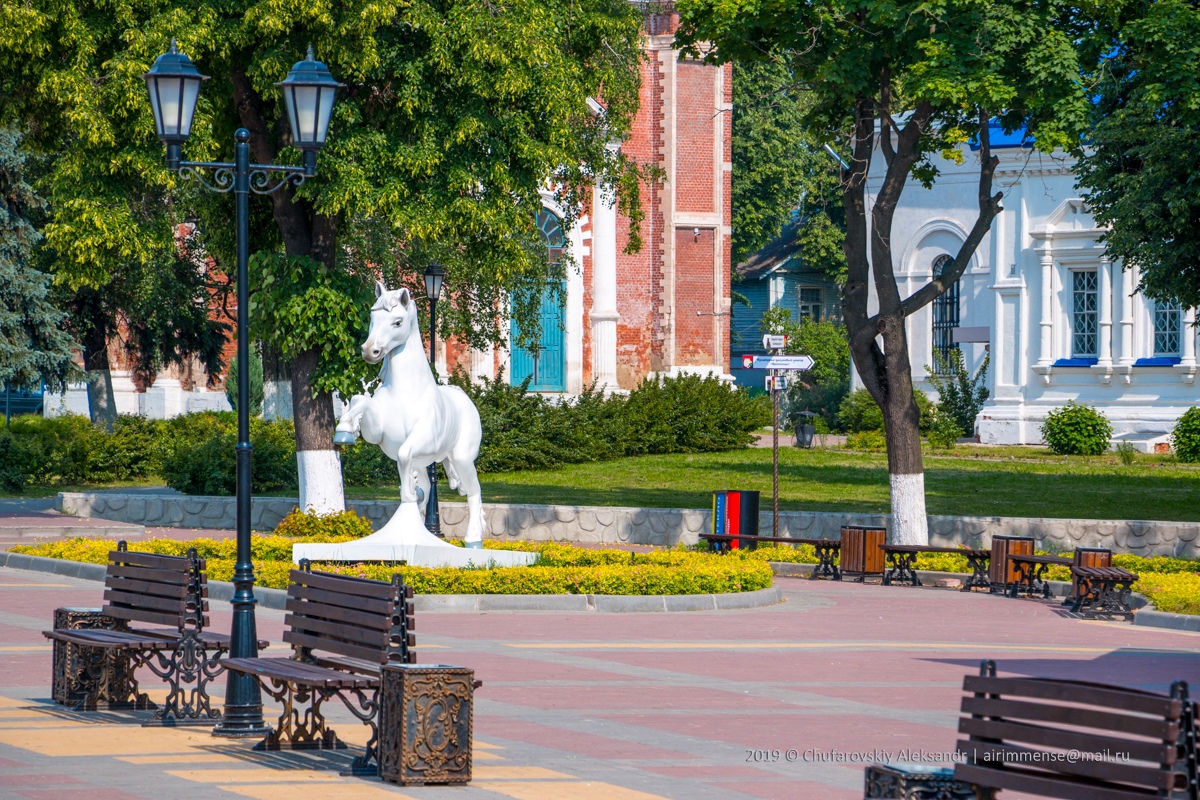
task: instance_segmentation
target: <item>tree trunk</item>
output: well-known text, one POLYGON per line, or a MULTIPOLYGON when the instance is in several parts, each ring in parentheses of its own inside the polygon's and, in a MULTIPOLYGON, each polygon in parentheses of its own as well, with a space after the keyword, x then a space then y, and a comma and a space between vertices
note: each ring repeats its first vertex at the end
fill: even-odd
POLYGON ((884 359, 887 366, 888 379, 881 407, 885 424, 891 504, 891 543, 909 545, 928 545, 928 528, 925 501, 919 408, 914 398, 904 317, 900 316, 888 321, 884 335, 884 359))
POLYGON ((319 361, 319 351, 312 349, 300 352, 292 363, 292 404, 296 435, 298 476, 301 508, 323 514, 345 510, 340 460, 331 436, 335 425, 331 393, 323 392, 313 395, 310 386, 319 361))
MULTIPOLYGON (((326 513, 345 510, 340 461, 332 440, 335 424, 331 396, 329 392, 312 393, 312 380, 318 367, 320 351, 312 349, 300 352, 291 363, 291 401, 296 437, 300 503, 303 509, 326 513)), ((318 214, 308 201, 296 198, 290 187, 271 194, 273 216, 282 237, 286 254, 290 256, 311 256, 332 269, 336 269, 337 218, 318 214)), ((273 163, 276 156, 267 119, 263 112, 262 100, 245 73, 235 72, 231 75, 235 103, 241 123, 251 132, 250 145, 253 159, 261 163, 273 163)))
POLYGON ((264 344, 263 351, 264 396, 263 405, 263 418, 268 420, 293 418, 293 405, 290 367, 276 348, 264 344))
POLYGON ((86 320, 87 329, 82 339, 84 367, 86 372, 89 413, 92 424, 103 425, 108 432, 113 429, 117 415, 108 355, 107 318, 97 296, 92 292, 85 290, 80 293, 76 311, 86 320))

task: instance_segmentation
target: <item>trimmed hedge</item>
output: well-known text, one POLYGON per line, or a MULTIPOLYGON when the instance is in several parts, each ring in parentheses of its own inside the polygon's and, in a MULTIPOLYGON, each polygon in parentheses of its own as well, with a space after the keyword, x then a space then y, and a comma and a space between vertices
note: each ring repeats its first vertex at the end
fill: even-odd
MULTIPOLYGON (((554 543, 486 543, 487 548, 539 552, 539 564, 526 567, 479 569, 397 567, 386 564, 325 564, 317 566, 324 571, 383 580, 398 572, 420 594, 600 594, 635 595, 708 594, 751 591, 770 587, 774 575, 765 560, 741 555, 723 556, 678 549, 641 553, 583 548, 554 543)), ((204 539, 186 541, 154 539, 132 544, 133 551, 182 556, 192 546, 206 560, 209 579, 231 581, 236 552, 236 541, 204 539)), ((252 555, 258 586, 287 588, 292 545, 299 540, 283 536, 253 536, 252 555)), ((116 544, 113 540, 74 539, 11 548, 13 552, 103 565, 116 544)), ((338 542, 359 538, 354 536, 315 536, 302 539, 309 542, 338 542)))

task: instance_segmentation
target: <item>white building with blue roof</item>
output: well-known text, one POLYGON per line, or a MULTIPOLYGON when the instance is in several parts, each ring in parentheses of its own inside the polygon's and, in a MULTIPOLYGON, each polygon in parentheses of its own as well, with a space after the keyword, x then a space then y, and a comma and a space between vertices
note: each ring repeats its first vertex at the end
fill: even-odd
MULTIPOLYGON (((1102 234, 1076 187, 1073 158, 1041 154, 996 130, 991 140, 1000 164, 995 174, 995 189, 1003 192, 1003 208, 954 289, 908 318, 908 332, 915 383, 933 396, 937 396, 928 380, 935 349, 961 348, 968 368, 976 370, 990 352, 987 383, 991 396, 976 422, 980 441, 995 444, 1040 444, 1040 427, 1047 413, 1071 401, 1093 405, 1113 423, 1115 437, 1132 440, 1140 450, 1164 449, 1177 417, 1200 401, 1197 380, 1196 310, 1155 301, 1136 292, 1138 274, 1109 259, 1099 240, 1102 234)), ((931 190, 910 179, 894 218, 893 237, 896 276, 903 296, 920 288, 959 248, 977 216, 978 156, 969 146, 963 146, 963 164, 939 159, 940 176, 931 190)), ((884 158, 874 158, 867 193, 873 198, 883 182, 884 158)))

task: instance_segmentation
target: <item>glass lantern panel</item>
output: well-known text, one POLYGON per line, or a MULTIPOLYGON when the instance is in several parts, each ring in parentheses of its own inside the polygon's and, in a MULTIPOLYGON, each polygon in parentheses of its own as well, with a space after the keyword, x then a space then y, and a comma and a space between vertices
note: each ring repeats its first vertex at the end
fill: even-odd
POLYGON ((183 103, 179 133, 183 136, 190 136, 194 113, 201 81, 193 79, 183 80, 183 103))
POLYGON ((146 80, 147 88, 152 107, 153 116, 156 129, 156 134, 161 136, 163 134, 162 117, 162 111, 156 87, 157 85, 157 79, 149 76, 146 80))
POLYGON ((327 132, 331 117, 332 108, 336 95, 336 88, 330 87, 321 87, 319 94, 319 115, 317 120, 318 126, 316 132, 315 143, 319 145, 323 145, 325 141, 327 132))
POLYGON ((170 136, 179 135, 182 94, 182 79, 175 77, 157 77, 154 82, 158 99, 156 103, 161 134, 170 136))
POLYGON ((292 88, 293 101, 295 106, 294 115, 296 126, 293 131, 296 145, 302 146, 314 144, 318 107, 319 91, 317 87, 309 86, 296 86, 292 88))

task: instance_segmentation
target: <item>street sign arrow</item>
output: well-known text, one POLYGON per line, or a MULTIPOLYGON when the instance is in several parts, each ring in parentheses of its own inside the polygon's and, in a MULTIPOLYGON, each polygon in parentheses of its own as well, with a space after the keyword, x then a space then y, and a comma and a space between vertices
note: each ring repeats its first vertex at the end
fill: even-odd
POLYGON ((815 365, 812 357, 805 355, 797 356, 753 356, 753 369, 804 370, 809 370, 815 365))

